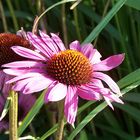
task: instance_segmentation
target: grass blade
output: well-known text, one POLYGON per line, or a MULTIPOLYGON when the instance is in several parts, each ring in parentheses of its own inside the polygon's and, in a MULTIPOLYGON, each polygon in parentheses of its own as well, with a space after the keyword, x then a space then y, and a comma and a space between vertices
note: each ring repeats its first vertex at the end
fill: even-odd
POLYGON ((103 19, 96 27, 94 30, 93 28, 93 30, 89 35, 84 41, 83 43, 88 43, 93 41, 105 27, 113 17, 125 3, 127 1, 125 0, 119 0, 114 6, 103 19))
POLYGON ((127 5, 138 10, 140 10, 140 0, 127 0, 126 5, 127 5))
POLYGON ((43 105, 44 103, 44 92, 43 92, 36 101, 29 113, 28 113, 22 122, 23 123, 19 126, 18 131, 18 136, 20 136, 28 126, 39 111, 43 105))

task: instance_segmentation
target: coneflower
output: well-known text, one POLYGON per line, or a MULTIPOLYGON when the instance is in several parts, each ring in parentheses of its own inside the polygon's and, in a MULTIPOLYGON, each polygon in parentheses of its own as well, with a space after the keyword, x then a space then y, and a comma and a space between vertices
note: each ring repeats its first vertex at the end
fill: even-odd
POLYGON ((77 112, 78 104, 78 97, 88 100, 100 100, 103 98, 105 99, 109 106, 113 108, 111 101, 114 101, 119 103, 123 103, 121 99, 115 94, 121 95, 120 90, 117 84, 113 81, 111 77, 101 72, 102 71, 108 71, 116 67, 121 64, 124 59, 124 54, 122 54, 111 56, 106 59, 101 61, 101 54, 97 50, 93 48, 92 44, 86 44, 82 45, 77 41, 72 42, 67 51, 61 40, 57 35, 52 33, 51 37, 44 33, 40 31, 40 36, 35 35, 29 32, 27 35, 28 38, 32 43, 36 49, 36 51, 29 49, 21 47, 18 45, 12 47, 15 53, 19 54, 19 55, 29 59, 28 61, 18 61, 11 63, 3 65, 5 67, 9 67, 9 69, 5 69, 4 71, 9 74, 17 76, 11 80, 7 83, 15 83, 13 87, 14 90, 23 92, 24 94, 36 92, 40 91, 47 88, 49 89, 46 91, 45 100, 47 102, 52 101, 57 101, 61 100, 65 98, 64 112, 68 123, 74 125, 75 120, 77 112))
POLYGON ((12 77, 6 74, 2 71, 3 68, 1 67, 3 64, 15 61, 18 61, 23 60, 23 57, 18 55, 15 53, 14 52, 11 48, 13 46, 18 45, 28 48, 32 49, 33 47, 29 42, 29 41, 25 39, 18 35, 9 33, 0 33, 0 91, 3 93, 8 93, 10 88, 10 85, 6 84, 5 84, 7 80, 11 79, 12 77))

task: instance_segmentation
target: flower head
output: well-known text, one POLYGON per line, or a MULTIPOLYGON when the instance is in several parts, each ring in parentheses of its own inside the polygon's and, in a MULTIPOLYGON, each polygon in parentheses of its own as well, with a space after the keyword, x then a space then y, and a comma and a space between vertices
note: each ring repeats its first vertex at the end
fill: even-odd
POLYGON ((10 89, 10 85, 5 84, 6 81, 12 78, 10 77, 12 76, 5 74, 2 70, 3 68, 1 66, 6 63, 12 62, 14 61, 23 60, 23 57, 20 56, 15 53, 14 52, 11 48, 11 46, 18 45, 20 45, 27 48, 32 48, 32 47, 29 42, 29 41, 18 35, 9 33, 0 33, 0 91, 2 91, 2 93, 8 93, 10 89))
POLYGON ((48 87, 48 90, 46 91, 45 100, 46 102, 53 101, 58 101, 65 98, 65 105, 64 109, 65 115, 67 119, 67 122, 73 125, 75 121, 78 105, 78 97, 88 100, 99 100, 103 98, 107 101, 108 105, 113 108, 111 101, 114 101, 120 103, 124 103, 119 99, 118 95, 120 95, 120 90, 116 83, 112 79, 112 78, 105 74, 100 71, 108 71, 116 67, 121 64, 124 58, 124 54, 122 54, 111 56, 106 59, 101 61, 101 54, 97 50, 93 48, 92 44, 86 44, 82 45, 77 41, 72 42, 69 47, 70 49, 66 50, 61 40, 57 35, 52 33, 51 37, 40 31, 40 36, 31 33, 27 33, 27 36, 36 49, 36 51, 31 50, 20 46, 12 46, 13 51, 23 57, 28 58, 28 61, 14 62, 2 66, 10 68, 3 70, 8 74, 16 76, 15 78, 11 79, 8 83, 16 82, 12 89, 17 91, 21 91, 25 94, 27 94, 40 91, 48 87), (103 86, 105 82, 107 86, 103 86))

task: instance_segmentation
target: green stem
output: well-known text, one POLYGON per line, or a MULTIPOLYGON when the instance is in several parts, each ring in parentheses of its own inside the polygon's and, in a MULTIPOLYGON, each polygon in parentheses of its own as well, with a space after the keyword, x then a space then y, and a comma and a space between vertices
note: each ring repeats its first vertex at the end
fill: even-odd
POLYGON ((78 12, 76 7, 73 11, 74 15, 75 26, 76 28, 76 32, 78 36, 78 39, 81 43, 82 39, 80 32, 79 24, 78 20, 79 22, 78 17, 78 12))
POLYGON ((58 114, 59 112, 58 116, 59 114, 58 126, 55 140, 62 140, 63 136, 63 131, 65 123, 64 120, 64 102, 62 101, 61 100, 58 104, 58 112, 59 110, 58 114))
POLYGON ((75 0, 69 0, 65 1, 67 0, 63 0, 54 4, 48 8, 37 18, 36 19, 33 26, 32 32, 34 33, 36 31, 37 27, 39 21, 42 17, 43 16, 50 10, 59 5, 70 2, 77 1, 75 0))
POLYGON ((68 39, 67 32, 66 19, 66 14, 65 7, 65 3, 63 4, 62 5, 61 13, 62 17, 62 25, 63 33, 64 43, 67 49, 68 47, 68 39))
POLYGON ((8 29, 6 19, 4 12, 2 1, 3 0, 0 0, 0 9, 1 17, 3 25, 4 31, 7 32, 8 32, 8 29))
POLYGON ((15 30, 17 31, 19 29, 17 20, 15 14, 12 2, 10 1, 12 0, 6 0, 10 13, 13 21, 15 30))
POLYGON ((18 140, 17 129, 18 115, 18 93, 17 93, 12 90, 9 94, 9 96, 11 99, 11 101, 9 109, 9 132, 10 130, 9 136, 10 140, 18 140))
MULTIPOLYGON (((108 0, 106 3, 104 10, 103 9, 102 20, 104 18, 108 10, 110 2, 110 0, 108 0)), ((94 46, 96 46, 98 39, 99 35, 95 40, 94 42, 94 46)))

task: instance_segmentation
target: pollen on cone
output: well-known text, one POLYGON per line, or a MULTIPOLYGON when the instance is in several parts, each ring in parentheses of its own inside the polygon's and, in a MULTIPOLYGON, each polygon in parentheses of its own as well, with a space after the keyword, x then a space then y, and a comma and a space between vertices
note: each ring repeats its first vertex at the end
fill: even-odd
POLYGON ((90 82, 92 71, 91 65, 88 59, 81 53, 77 51, 71 50, 65 50, 67 51, 63 51, 58 54, 53 56, 47 63, 47 71, 49 75, 56 80, 57 80, 62 83, 68 85, 78 85, 85 84, 89 82, 90 82))
POLYGON ((15 45, 22 46, 28 48, 32 49, 30 48, 34 47, 25 39, 15 34, 7 33, 1 33, 0 36, 0 66, 6 63, 10 63, 9 62, 22 60, 23 58, 15 53, 13 51, 11 48, 13 46, 17 46, 15 45))

